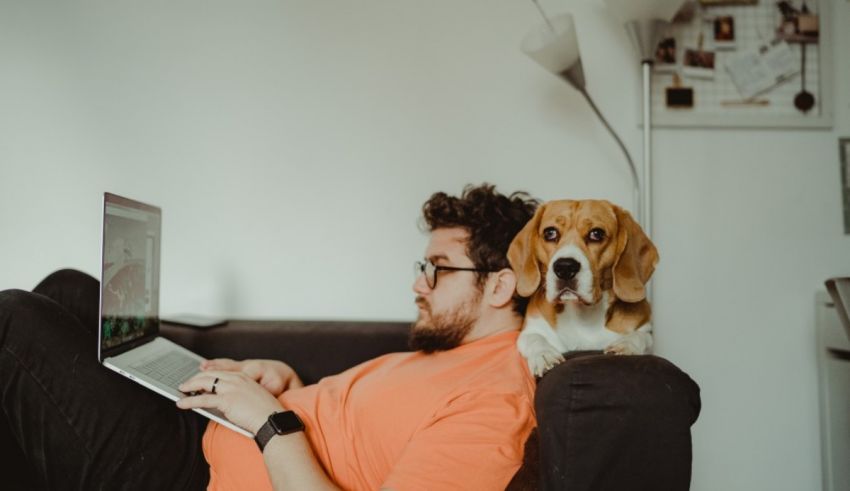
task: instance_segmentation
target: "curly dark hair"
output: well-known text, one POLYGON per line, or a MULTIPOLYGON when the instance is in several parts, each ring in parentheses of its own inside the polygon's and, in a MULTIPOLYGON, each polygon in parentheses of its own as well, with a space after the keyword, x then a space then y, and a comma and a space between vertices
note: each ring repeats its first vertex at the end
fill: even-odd
MULTIPOLYGON (((424 203, 422 210, 425 229, 430 232, 437 229, 458 227, 466 230, 469 234, 469 240, 466 247, 468 257, 473 261, 475 268, 496 271, 511 267, 507 258, 507 252, 511 242, 515 236, 531 218, 540 202, 524 192, 515 192, 506 196, 495 191, 495 186, 485 183, 479 186, 466 185, 460 197, 449 196, 442 192, 435 193, 424 203)), ((514 312, 524 315, 529 300, 514 294, 514 312)), ((476 273, 478 286, 482 287, 486 281, 487 273, 476 273)))

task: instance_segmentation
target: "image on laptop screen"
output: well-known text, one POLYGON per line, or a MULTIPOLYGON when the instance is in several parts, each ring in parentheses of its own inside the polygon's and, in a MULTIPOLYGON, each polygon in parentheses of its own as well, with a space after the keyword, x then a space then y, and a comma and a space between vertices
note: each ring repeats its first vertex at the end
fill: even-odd
POLYGON ((104 208, 101 296, 101 349, 109 349, 157 333, 159 320, 159 265, 161 221, 161 213, 158 208, 106 193, 104 208))

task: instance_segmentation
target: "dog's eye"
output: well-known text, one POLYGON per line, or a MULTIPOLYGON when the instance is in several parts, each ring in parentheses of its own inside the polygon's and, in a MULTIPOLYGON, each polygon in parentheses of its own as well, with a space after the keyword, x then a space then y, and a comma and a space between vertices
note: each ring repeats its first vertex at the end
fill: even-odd
POLYGON ((555 242, 559 240, 560 235, 557 229, 553 227, 547 227, 543 232, 543 237, 545 241, 550 242, 555 242))
POLYGON ((594 228, 589 232, 587 237, 589 241, 594 242, 602 242, 605 238, 605 231, 599 228, 594 228))

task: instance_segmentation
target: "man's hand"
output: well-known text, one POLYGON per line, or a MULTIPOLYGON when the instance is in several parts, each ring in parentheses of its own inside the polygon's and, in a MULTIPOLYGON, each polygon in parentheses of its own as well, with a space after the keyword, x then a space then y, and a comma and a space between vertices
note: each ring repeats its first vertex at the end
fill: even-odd
MULTIPOLYGON (((251 376, 241 371, 212 370, 207 366, 204 370, 180 385, 178 389, 184 392, 202 391, 200 395, 186 397, 177 401, 177 406, 184 409, 199 408, 216 408, 223 412, 227 419, 256 435, 271 414, 285 409, 266 387, 262 386, 251 376)), ((339 489, 330 479, 315 456, 306 435, 301 431, 272 438, 262 453, 274 490, 290 489, 333 490, 339 489)), ((227 363, 250 363, 227 360, 222 364, 236 367, 227 363)), ((212 360, 217 364, 223 360, 212 360)), ((300 384, 300 379, 293 377, 300 384)), ((251 360, 255 362, 268 360, 251 360)))
POLYGON ((286 390, 303 387, 303 384, 295 372, 289 365, 277 360, 249 360, 237 361, 226 358, 207 360, 201 363, 201 371, 215 370, 220 371, 241 372, 257 382, 273 395, 278 396, 286 390))
POLYGON ((195 392, 203 392, 199 395, 186 397, 177 401, 177 406, 183 409, 200 408, 214 408, 220 410, 230 421, 255 434, 272 413, 284 410, 279 401, 265 388, 260 385, 248 375, 240 372, 233 372, 206 370, 196 375, 180 385, 178 389, 186 393, 195 392))

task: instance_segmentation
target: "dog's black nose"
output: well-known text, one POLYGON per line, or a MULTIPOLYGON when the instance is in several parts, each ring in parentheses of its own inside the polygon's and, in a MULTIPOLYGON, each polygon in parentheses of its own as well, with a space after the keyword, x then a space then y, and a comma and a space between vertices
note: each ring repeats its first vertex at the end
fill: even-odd
POLYGON ((580 271, 581 267, 580 263, 576 260, 572 258, 561 258, 556 260, 553 266, 553 270, 557 277, 564 280, 569 280, 574 278, 576 274, 580 271))

